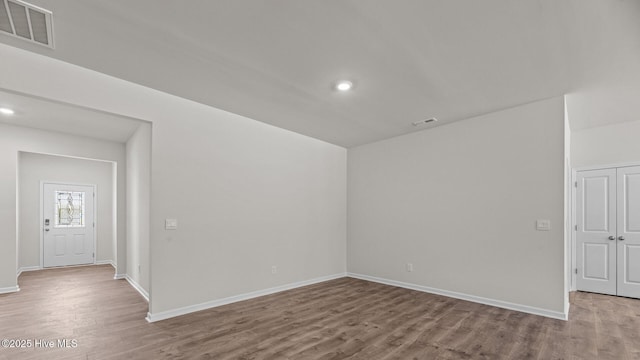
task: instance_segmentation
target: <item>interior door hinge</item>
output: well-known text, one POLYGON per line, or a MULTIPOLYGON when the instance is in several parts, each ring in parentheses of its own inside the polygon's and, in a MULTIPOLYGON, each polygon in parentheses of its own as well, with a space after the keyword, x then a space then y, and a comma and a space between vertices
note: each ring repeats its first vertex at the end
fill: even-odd
POLYGON ((576 187, 577 189, 578 185, 578 182, 576 182, 578 181, 574 182, 574 187, 576 187))
POLYGON ((92 256, 93 256, 94 259, 95 257, 95 251, 92 256))
POLYGON ((575 268, 574 273, 577 274, 578 274, 578 270, 579 269, 575 268))
POLYGON ((578 225, 575 225, 574 228, 576 232, 578 229, 578 225))

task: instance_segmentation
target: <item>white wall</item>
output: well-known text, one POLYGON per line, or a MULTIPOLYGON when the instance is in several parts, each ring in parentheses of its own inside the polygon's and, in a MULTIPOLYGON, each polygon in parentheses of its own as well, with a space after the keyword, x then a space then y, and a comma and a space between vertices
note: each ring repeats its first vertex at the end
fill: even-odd
POLYGON ((117 143, 15 126, 0 124, 0 168, 4 169, 0 173, 0 226, 3 230, 0 236, 0 288, 12 288, 16 286, 18 223, 16 208, 18 197, 18 160, 19 152, 43 153, 103 160, 117 162, 117 185, 119 189, 117 202, 118 210, 117 229, 118 253, 116 259, 116 270, 126 271, 124 261, 126 260, 124 251, 126 230, 125 225, 125 194, 124 190, 125 180, 125 151, 124 144, 117 143))
MULTIPOLYGON (((227 113, 205 109, 204 114, 184 106, 186 113, 172 121, 154 121, 153 126, 152 167, 151 266, 152 312, 159 312, 282 285, 346 272, 346 149, 227 113), (178 219, 178 230, 164 230, 164 221, 168 218, 178 219), (277 274, 271 274, 271 266, 278 266, 277 274)), ((174 108, 168 107, 164 111, 171 112, 174 108)))
POLYGON ((96 204, 97 208, 96 217, 96 262, 113 262, 113 244, 116 239, 113 223, 113 209, 115 204, 112 162, 96 161, 31 153, 19 152, 19 207, 20 211, 19 220, 19 268, 32 267, 39 267, 41 263, 40 241, 41 229, 40 219, 41 203, 41 181, 47 181, 96 185, 96 204))
POLYGON ((591 166, 596 166, 635 162, 640 164, 640 121, 631 121, 612 125, 591 128, 572 132, 571 148, 572 166, 576 168, 591 166))
POLYGON ((562 98, 558 97, 371 144, 349 149, 348 198, 348 271, 354 273, 519 305, 554 316, 563 317, 565 308, 564 177, 564 107, 562 98), (536 219, 551 219, 551 231, 535 231, 536 219), (406 271, 406 263, 413 263, 414 272, 406 271))
POLYGON ((141 125, 127 142, 126 146, 127 168, 126 180, 127 186, 127 273, 129 280, 136 283, 148 294, 150 281, 149 252, 150 201, 151 131, 151 125, 147 123, 141 125))
POLYGON ((569 64, 567 71, 574 72, 570 92, 566 97, 572 131, 610 124, 640 120, 640 102, 637 97, 640 91, 640 43, 637 38, 640 33, 640 1, 631 1, 570 0, 576 16, 566 25, 573 41, 568 42, 569 64))
MULTIPOLYGON (((346 270, 346 150, 340 147, 102 74, 4 45, 0 45, 0 56, 5 64, 0 69, 0 88, 153 122, 152 148, 150 240, 151 260, 150 311, 152 315, 173 309, 304 280, 342 273, 346 270), (179 230, 169 231, 164 229, 165 218, 178 218, 179 230), (272 265, 278 266, 278 274, 271 275, 272 265)), ((15 247, 1 242, 0 251, 15 251, 15 247)))

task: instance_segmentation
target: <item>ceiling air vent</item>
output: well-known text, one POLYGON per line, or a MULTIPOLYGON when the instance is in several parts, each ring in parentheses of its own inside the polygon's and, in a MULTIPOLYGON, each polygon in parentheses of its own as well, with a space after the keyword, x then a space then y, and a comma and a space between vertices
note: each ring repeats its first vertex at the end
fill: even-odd
POLYGON ((0 33, 5 33, 16 37, 25 40, 49 47, 53 49, 53 35, 52 12, 19 0, 0 0, 0 33))

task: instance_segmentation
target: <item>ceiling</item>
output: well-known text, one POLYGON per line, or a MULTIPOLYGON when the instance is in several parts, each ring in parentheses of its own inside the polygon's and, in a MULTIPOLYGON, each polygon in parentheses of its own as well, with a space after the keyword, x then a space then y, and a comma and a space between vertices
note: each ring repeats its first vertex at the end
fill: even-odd
MULTIPOLYGON (((628 65, 632 71, 640 64, 640 0, 394 0, 345 0, 341 1, 279 0, 155 1, 151 0, 117 1, 30 0, 34 4, 54 12, 55 51, 0 34, 2 42, 235 113, 346 147, 367 143, 578 90, 588 89, 590 85, 609 76, 613 59, 617 69, 628 65), (339 93, 331 87, 340 79, 350 79, 356 86, 349 93, 339 93), (413 122, 436 116, 439 122, 416 127, 413 122)), ((616 119, 592 120, 571 125, 577 128, 593 126, 616 119)))
POLYGON ((6 107, 16 111, 12 116, 0 115, 0 123, 40 129, 111 141, 125 143, 137 129, 142 121, 81 108, 22 95, 0 91, 0 108, 6 107))

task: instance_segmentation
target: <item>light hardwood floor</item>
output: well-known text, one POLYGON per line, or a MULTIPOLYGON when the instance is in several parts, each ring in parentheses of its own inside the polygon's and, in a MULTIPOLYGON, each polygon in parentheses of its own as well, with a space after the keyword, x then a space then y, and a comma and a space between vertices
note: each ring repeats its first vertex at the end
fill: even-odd
POLYGON ((112 280, 113 270, 109 265, 58 269, 23 273, 19 280, 21 292, 0 295, 0 339, 76 339, 77 348, 38 348, 18 349, 0 348, 0 359, 328 359, 640 359, 640 300, 585 293, 573 293, 570 320, 566 322, 349 278, 339 279, 237 303, 150 324, 145 321, 147 303, 125 280, 112 280))

